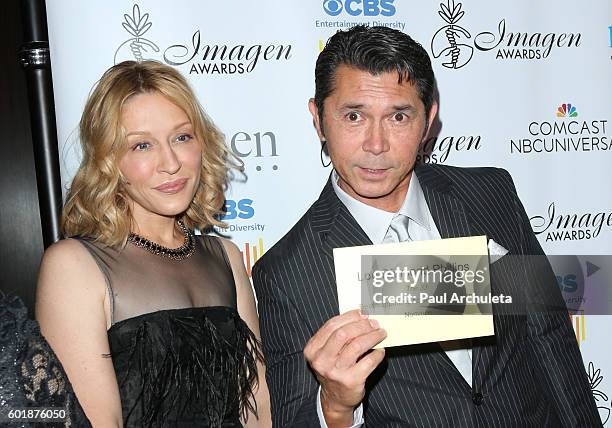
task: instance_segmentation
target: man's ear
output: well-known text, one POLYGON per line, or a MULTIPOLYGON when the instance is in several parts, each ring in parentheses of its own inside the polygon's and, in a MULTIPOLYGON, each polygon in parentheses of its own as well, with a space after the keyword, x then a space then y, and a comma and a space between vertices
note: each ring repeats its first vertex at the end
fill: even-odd
POLYGON ((438 103, 435 101, 433 101, 428 114, 427 119, 427 128, 423 136, 424 139, 428 134, 431 128, 436 116, 438 112, 438 103))
POLYGON ((322 118, 319 117, 318 110, 314 98, 310 98, 308 103, 308 107, 313 119, 313 124, 317 132, 320 141, 325 141, 325 137, 322 131, 321 126, 321 122, 322 118))

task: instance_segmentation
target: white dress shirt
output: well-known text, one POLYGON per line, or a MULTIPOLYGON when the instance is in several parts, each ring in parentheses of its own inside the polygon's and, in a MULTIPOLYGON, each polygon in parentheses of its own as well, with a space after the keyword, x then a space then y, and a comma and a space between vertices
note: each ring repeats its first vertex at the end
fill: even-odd
MULTIPOLYGON (((375 244, 382 243, 392 220, 399 213, 409 218, 408 227, 408 233, 411 239, 416 241, 423 240, 442 239, 432 217, 416 174, 412 173, 409 186, 405 200, 397 213, 389 212, 370 206, 355 199, 339 187, 337 174, 334 169, 332 173, 332 184, 336 194, 369 238, 375 244)), ((440 344, 446 354, 460 372, 468 385, 472 386, 472 358, 471 347, 464 347, 460 341, 440 342, 440 344)), ((355 428, 363 425, 363 408, 361 404, 353 413, 353 425, 349 428, 355 428)), ((321 427, 327 428, 320 403, 320 387, 317 396, 317 410, 321 427)))

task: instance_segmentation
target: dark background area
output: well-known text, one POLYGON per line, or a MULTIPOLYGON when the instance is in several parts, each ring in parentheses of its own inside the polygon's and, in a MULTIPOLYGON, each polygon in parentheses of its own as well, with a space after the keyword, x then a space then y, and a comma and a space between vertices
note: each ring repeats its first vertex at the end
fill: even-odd
POLYGON ((0 280, 0 289, 4 294, 20 296, 28 307, 32 317, 33 313, 37 273, 43 251, 43 245, 31 132, 25 74, 19 62, 19 50, 23 40, 21 2, 16 0, 0 1, 0 280))

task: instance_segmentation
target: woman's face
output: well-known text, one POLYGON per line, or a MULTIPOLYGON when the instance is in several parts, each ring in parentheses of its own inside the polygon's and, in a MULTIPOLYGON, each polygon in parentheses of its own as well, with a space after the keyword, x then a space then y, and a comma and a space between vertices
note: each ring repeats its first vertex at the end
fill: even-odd
POLYGON ((199 184, 202 153, 202 145, 195 137, 193 127, 185 111, 157 92, 137 94, 126 101, 121 114, 121 121, 126 133, 125 152, 120 158, 118 165, 124 179, 124 188, 132 203, 132 210, 135 220, 153 214, 164 216, 175 216, 185 211, 191 203, 199 184))

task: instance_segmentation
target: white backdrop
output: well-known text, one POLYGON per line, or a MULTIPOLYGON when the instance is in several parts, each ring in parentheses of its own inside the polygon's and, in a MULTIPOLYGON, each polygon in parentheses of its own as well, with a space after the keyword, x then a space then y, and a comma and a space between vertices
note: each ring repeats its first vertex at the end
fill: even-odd
MULTIPOLYGON (((227 196, 229 236, 242 248, 247 268, 291 228, 318 195, 330 171, 321 165, 319 145, 306 104, 314 92, 314 65, 321 46, 335 31, 359 23, 391 26, 411 34, 432 56, 440 94, 440 133, 426 144, 434 149, 426 161, 465 166, 497 166, 509 169, 543 248, 549 254, 612 255, 612 170, 612 4, 609 0, 538 2, 523 0, 502 3, 479 0, 440 3, 399 0, 337 0, 230 2, 141 0, 133 2, 51 0, 47 6, 63 184, 66 189, 80 161, 77 126, 87 95, 101 74, 113 63, 128 59, 156 59, 176 67, 188 77, 204 107, 226 135, 230 148, 245 161, 247 180, 234 180, 227 196)), ((612 323, 610 316, 573 316, 573 322, 603 422, 610 420, 612 385, 612 365, 607 334, 612 323)), ((588 284, 611 268, 599 264, 589 277, 559 268, 560 287, 571 287, 576 281, 588 284)), ((587 256, 577 261, 586 273, 587 256)))

